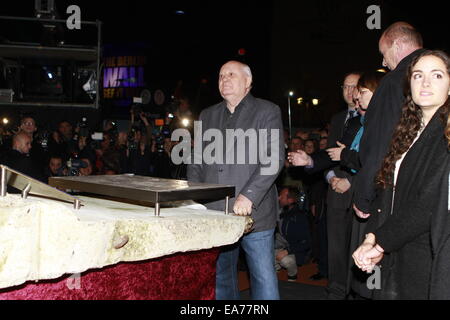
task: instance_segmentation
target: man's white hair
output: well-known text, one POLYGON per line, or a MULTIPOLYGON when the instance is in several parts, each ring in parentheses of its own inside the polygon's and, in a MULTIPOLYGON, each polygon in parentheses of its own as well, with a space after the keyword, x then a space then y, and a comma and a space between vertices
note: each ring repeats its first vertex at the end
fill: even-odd
POLYGON ((249 66, 245 64, 241 64, 243 65, 243 69, 246 74, 250 77, 252 78, 252 74, 251 70, 249 66))

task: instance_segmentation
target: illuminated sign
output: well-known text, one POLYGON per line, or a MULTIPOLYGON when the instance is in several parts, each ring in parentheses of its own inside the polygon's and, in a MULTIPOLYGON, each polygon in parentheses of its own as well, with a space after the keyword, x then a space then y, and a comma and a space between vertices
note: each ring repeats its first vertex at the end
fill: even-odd
POLYGON ((103 85, 103 95, 104 99, 130 99, 136 96, 140 96, 143 87, 145 87, 144 76, 144 67, 146 63, 146 56, 116 56, 114 57, 105 57, 104 60, 103 85))

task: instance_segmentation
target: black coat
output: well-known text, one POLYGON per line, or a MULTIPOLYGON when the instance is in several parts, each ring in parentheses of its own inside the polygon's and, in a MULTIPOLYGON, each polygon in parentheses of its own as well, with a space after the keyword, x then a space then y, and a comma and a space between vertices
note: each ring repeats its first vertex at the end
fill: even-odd
POLYGON ((358 208, 364 212, 369 212, 371 202, 375 197, 375 191, 374 178, 389 148, 393 132, 399 121, 404 100, 404 96, 403 89, 408 66, 414 57, 425 51, 421 49, 412 53, 401 61, 395 69, 384 76, 379 85, 372 98, 367 112, 365 118, 364 129, 364 133, 361 139, 359 155, 362 167, 355 179, 355 189, 354 202, 358 208))
POLYGON ((384 249, 386 254, 381 263, 382 288, 380 294, 374 296, 385 299, 428 299, 429 277, 431 271, 432 255, 430 238, 431 216, 437 212, 440 201, 441 185, 443 176, 448 176, 448 166, 449 156, 446 139, 443 134, 444 130, 444 125, 440 118, 439 112, 437 112, 415 144, 410 148, 401 165, 395 188, 395 197, 392 203, 393 189, 389 188, 380 191, 374 203, 373 213, 369 220, 367 230, 375 233, 377 243, 384 249))
POLYGON ((306 261, 306 259, 311 248, 311 237, 307 215, 305 211, 300 210, 296 204, 294 207, 288 210, 284 210, 280 215, 280 233, 287 242, 287 247, 285 248, 289 254, 294 254, 296 259, 297 265, 302 266, 306 261))
MULTIPOLYGON (((348 120, 347 124, 344 128, 344 121, 341 125, 337 122, 334 124, 338 126, 337 130, 332 130, 332 132, 336 131, 341 132, 341 136, 336 138, 338 139, 332 138, 329 144, 328 143, 328 148, 338 147, 337 146, 336 140, 345 145, 349 148, 351 145, 357 133, 361 126, 361 118, 362 117, 358 116, 348 120)), ((321 150, 311 156, 313 160, 314 164, 314 168, 305 170, 309 173, 314 173, 328 169, 329 169, 335 166, 340 166, 340 162, 331 160, 326 150, 321 150)), ((347 112, 343 113, 339 113, 337 116, 341 119, 342 114, 346 115, 347 112)), ((345 116, 343 119, 345 120, 345 116)))
POLYGON ((29 154, 23 154, 16 150, 12 149, 7 152, 1 162, 5 165, 13 169, 33 178, 42 182, 47 183, 47 179, 45 177, 43 173, 43 169, 40 168, 33 160, 29 154))
POLYGON ((431 221, 431 235, 433 259, 430 283, 430 299, 441 299, 450 300, 450 229, 449 194, 449 177, 450 165, 449 156, 447 153, 447 161, 441 164, 436 164, 442 166, 442 174, 438 189, 440 190, 438 194, 437 209, 433 213, 431 221))

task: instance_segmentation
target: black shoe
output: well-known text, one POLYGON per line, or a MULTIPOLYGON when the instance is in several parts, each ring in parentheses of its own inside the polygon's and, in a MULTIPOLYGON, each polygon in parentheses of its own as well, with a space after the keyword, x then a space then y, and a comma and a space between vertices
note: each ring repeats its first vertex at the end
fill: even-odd
POLYGON ((319 272, 315 274, 309 278, 310 280, 315 281, 321 280, 325 278, 327 278, 319 272))
POLYGON ((293 276, 288 276, 288 281, 291 282, 296 282, 297 280, 297 275, 293 276))

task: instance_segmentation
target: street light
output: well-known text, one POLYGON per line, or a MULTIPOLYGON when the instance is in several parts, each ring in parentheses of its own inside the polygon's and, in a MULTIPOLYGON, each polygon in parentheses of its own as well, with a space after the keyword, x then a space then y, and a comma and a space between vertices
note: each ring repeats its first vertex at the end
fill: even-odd
POLYGON ((319 104, 319 99, 312 99, 312 103, 315 107, 316 106, 319 104))
POLYGON ((291 117, 291 113, 290 100, 292 96, 293 98, 294 92, 292 91, 289 92, 288 101, 288 109, 289 125, 289 135, 291 140, 292 138, 292 130, 291 117))
POLYGON ((183 126, 186 127, 188 127, 190 123, 189 119, 185 118, 183 120, 182 118, 182 122, 181 120, 183 126))

